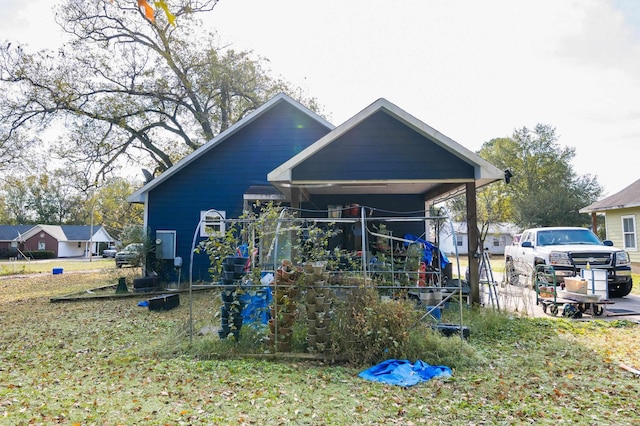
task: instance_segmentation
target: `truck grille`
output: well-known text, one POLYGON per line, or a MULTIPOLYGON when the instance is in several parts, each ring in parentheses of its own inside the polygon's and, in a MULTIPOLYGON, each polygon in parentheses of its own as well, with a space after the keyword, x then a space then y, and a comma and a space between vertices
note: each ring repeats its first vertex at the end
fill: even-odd
POLYGON ((611 253, 569 253, 573 261, 575 266, 579 268, 583 268, 588 263, 592 266, 611 266, 611 253))

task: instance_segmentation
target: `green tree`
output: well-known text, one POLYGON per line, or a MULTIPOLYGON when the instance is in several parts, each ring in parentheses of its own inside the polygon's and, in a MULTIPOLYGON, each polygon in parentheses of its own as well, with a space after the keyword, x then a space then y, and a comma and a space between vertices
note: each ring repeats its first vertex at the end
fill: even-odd
POLYGON ((66 0, 56 13, 58 23, 73 39, 56 52, 29 53, 17 43, 0 45, 0 87, 6 95, 0 98, 0 121, 3 125, 2 137, 13 144, 19 143, 18 133, 35 132, 56 120, 63 120, 66 131, 60 138, 57 153, 71 163, 98 164, 93 181, 104 179, 120 161, 130 161, 161 172, 243 117, 278 92, 284 91, 316 109, 315 99, 302 99, 282 81, 269 77, 263 66, 264 60, 253 59, 251 53, 218 48, 214 34, 204 33, 198 16, 213 10, 218 0, 177 0, 170 2, 169 8, 175 16, 177 25, 170 24, 165 13, 157 13, 153 22, 145 18, 136 0, 66 0))
POLYGON ((143 221, 143 207, 139 204, 132 204, 127 201, 127 197, 133 193, 135 189, 133 183, 128 181, 123 178, 112 178, 98 189, 93 199, 94 223, 103 224, 113 238, 120 239, 126 227, 142 227, 143 221))
MULTIPOLYGON (((476 203, 479 243, 479 247, 484 247, 484 243, 491 230, 492 225, 508 222, 511 220, 513 213, 512 207, 507 193, 504 188, 505 182, 499 182, 487 186, 477 191, 476 203)), ((467 222, 466 211, 467 213, 465 196, 461 195, 452 199, 447 202, 447 208, 451 213, 453 220, 460 222, 467 222)), ((450 232, 449 227, 445 226, 443 231, 450 232)))
POLYGON ((503 195, 497 202, 505 208, 505 217, 524 228, 538 226, 584 226, 590 223, 588 216, 578 213, 580 208, 597 200, 603 191, 595 176, 588 175, 578 176, 574 170, 571 163, 575 156, 575 148, 560 146, 554 127, 547 125, 539 124, 532 130, 525 127, 515 130, 511 138, 498 138, 485 143, 478 154, 498 167, 510 170, 513 174, 510 184, 500 186, 505 189, 503 195))
POLYGON ((82 197, 73 186, 72 182, 66 179, 65 174, 60 170, 49 172, 45 171, 25 176, 15 175, 7 177, 0 191, 3 196, 7 217, 7 223, 26 224, 73 224, 77 223, 74 219, 78 210, 82 209, 82 197))
POLYGON ((28 188, 24 180, 12 176, 6 179, 2 187, 2 197, 4 200, 7 217, 7 224, 30 224, 34 223, 28 205, 29 195, 28 188))

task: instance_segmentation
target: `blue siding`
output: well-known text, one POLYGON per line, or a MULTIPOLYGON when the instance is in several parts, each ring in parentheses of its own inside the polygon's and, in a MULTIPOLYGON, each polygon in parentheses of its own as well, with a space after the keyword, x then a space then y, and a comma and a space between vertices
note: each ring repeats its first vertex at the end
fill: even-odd
MULTIPOLYGON (((149 215, 148 222, 151 238, 155 239, 155 230, 176 230, 177 256, 183 257, 183 280, 188 278, 189 260, 193 236, 202 211, 213 208, 225 211, 227 218, 237 218, 242 214, 243 194, 251 185, 267 185, 267 174, 330 131, 286 102, 281 102, 237 132, 150 192, 148 202, 149 215)), ((194 256, 194 280, 210 278, 208 271, 209 262, 205 253, 194 256)), ((163 266, 166 271, 172 269, 172 261, 163 266)))
POLYGON ((427 179, 474 178, 474 167, 382 111, 379 111, 308 159, 293 170, 293 178, 300 180, 339 180, 427 179))

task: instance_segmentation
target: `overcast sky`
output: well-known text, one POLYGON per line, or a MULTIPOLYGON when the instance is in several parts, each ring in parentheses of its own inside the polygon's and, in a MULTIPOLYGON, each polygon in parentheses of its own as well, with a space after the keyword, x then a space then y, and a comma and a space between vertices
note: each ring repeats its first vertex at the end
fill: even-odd
MULTIPOLYGON (((640 179, 640 0, 487 0, 479 1, 431 0, 270 0, 221 0, 205 24, 237 49, 250 49, 269 60, 272 71, 299 86, 309 95, 318 99, 333 124, 339 125, 382 96, 474 152, 492 138, 510 136, 516 128, 534 127, 538 122, 556 127, 560 144, 576 148, 575 169, 578 174, 595 174, 609 196, 640 179)), ((4 17, 0 38, 26 42, 34 48, 51 47, 61 39, 50 8, 59 0, 0 0, 0 15, 4 17)))

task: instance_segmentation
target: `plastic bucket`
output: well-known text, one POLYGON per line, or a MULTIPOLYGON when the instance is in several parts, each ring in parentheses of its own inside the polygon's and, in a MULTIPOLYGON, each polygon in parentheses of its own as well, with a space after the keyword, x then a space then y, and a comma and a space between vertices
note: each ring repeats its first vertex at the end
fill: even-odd
POLYGON ((600 295, 600 298, 606 300, 609 298, 608 291, 607 274, 607 270, 597 269, 586 269, 582 271, 582 276, 587 282, 587 294, 600 295))

